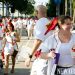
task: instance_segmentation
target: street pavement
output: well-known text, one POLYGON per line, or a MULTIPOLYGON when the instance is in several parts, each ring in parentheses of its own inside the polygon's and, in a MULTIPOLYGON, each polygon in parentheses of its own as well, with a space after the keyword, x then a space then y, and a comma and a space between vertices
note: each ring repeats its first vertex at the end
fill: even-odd
MULTIPOLYGON (((10 56, 9 69, 9 75, 30 75, 30 71, 31 65, 28 67, 25 66, 25 61, 16 61, 15 68, 15 73, 13 74, 10 73, 11 69, 11 65, 12 67, 11 63, 12 65, 11 58, 10 56)), ((26 36, 22 36, 20 43, 18 43, 19 48, 26 45, 27 42, 29 41, 27 37, 26 36)), ((29 47, 32 47, 34 39, 35 38, 31 38, 29 43, 29 47)), ((2 70, 0 70, 0 75, 3 75, 4 71, 4 69, 2 70)), ((0 58, 1 60, 1 55, 0 58)), ((31 62, 31 64, 32 64, 32 63, 31 62)))

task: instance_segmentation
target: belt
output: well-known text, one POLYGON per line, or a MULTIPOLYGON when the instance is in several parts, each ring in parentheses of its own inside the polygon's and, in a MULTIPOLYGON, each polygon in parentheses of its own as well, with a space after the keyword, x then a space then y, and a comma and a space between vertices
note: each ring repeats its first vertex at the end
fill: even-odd
POLYGON ((66 67, 58 66, 57 64, 57 68, 71 68, 72 66, 67 67, 65 66, 66 67))

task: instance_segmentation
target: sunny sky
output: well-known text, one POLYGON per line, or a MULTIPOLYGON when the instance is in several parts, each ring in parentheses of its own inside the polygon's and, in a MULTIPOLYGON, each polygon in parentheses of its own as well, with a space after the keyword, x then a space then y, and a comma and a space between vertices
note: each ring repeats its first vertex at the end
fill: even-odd
POLYGON ((44 5, 50 0, 35 0, 36 3, 35 6, 42 4, 44 5))

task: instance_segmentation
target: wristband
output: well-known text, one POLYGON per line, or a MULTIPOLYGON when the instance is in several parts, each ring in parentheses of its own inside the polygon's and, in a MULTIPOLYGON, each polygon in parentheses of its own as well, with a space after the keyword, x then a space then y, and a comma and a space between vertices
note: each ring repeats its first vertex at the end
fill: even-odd
POLYGON ((32 57, 32 55, 29 55, 30 60, 32 57))

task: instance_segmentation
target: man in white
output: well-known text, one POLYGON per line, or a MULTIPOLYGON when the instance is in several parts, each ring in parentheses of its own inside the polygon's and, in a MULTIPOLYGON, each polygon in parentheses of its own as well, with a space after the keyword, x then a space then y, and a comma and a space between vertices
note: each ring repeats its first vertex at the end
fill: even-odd
MULTIPOLYGON (((37 5, 35 12, 36 10, 36 14, 39 20, 37 22, 34 28, 34 33, 35 39, 34 44, 32 49, 32 53, 30 54, 28 59, 26 61, 26 65, 29 65, 30 63, 30 61, 32 57, 36 50, 38 51, 39 51, 42 46, 42 42, 44 42, 44 41, 48 36, 52 34, 52 32, 49 32, 46 36, 45 33, 47 30, 47 26, 46 26, 49 22, 50 21, 46 18, 47 14, 46 15, 47 11, 47 10, 45 6, 41 5, 39 5, 38 7, 37 5), (39 50, 37 50, 37 49, 38 49, 39 50)), ((47 68, 47 64, 46 63, 47 61, 40 59, 37 58, 33 63, 31 71, 31 75, 46 75, 46 74, 47 70, 46 72, 47 68)))
POLYGON ((30 18, 30 19, 27 26, 28 35, 28 39, 30 39, 30 38, 33 34, 33 32, 34 22, 33 18, 30 18))
POLYGON ((18 22, 18 31, 20 35, 20 38, 22 36, 22 32, 23 24, 23 19, 21 18, 19 18, 17 22, 18 22))
POLYGON ((14 25, 16 31, 18 28, 18 23, 17 18, 14 18, 12 21, 13 26, 14 25))
POLYGON ((4 26, 2 22, 2 19, 0 19, 0 50, 2 50, 2 42, 4 31, 3 33, 4 26))

